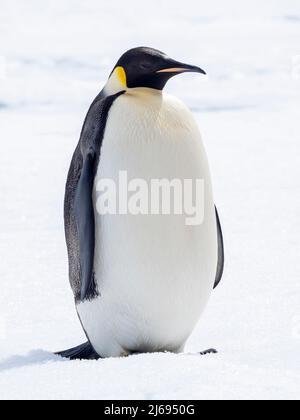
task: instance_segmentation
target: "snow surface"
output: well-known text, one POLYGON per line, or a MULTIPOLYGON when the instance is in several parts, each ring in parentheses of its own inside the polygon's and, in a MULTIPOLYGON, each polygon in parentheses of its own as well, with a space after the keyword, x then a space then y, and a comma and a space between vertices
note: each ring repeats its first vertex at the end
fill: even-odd
POLYGON ((143 1, 65 0, 0 0, 0 256, 1 295, 0 300, 0 399, 130 399, 299 399, 300 393, 300 244, 300 43, 300 0, 245 1, 153 0, 146 6, 143 1), (85 338, 76 316, 67 278, 67 262, 62 219, 64 185, 68 167, 88 105, 101 88, 117 58, 127 49, 139 45, 153 46, 178 59, 202 66, 210 74, 207 81, 197 75, 184 75, 169 82, 168 91, 182 98, 193 109, 201 127, 211 163, 217 204, 221 215, 226 243, 226 271, 222 285, 215 291, 205 314, 188 343, 186 355, 155 354, 87 362, 70 362, 54 357, 51 352, 82 343, 85 338), (218 355, 199 357, 195 352, 214 346, 220 351, 218 355))

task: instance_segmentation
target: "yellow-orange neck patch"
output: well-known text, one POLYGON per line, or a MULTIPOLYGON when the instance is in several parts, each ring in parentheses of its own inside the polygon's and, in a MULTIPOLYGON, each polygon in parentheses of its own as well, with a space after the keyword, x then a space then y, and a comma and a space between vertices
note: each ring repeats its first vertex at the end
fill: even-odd
POLYGON ((123 86, 126 87, 127 87, 127 78, 125 70, 123 67, 119 66, 120 67, 117 67, 115 71, 118 79, 123 86))

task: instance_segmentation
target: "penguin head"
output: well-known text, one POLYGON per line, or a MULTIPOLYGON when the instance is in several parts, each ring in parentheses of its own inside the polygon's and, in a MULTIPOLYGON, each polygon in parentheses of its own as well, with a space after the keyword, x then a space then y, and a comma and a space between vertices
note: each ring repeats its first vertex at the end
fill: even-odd
POLYGON ((196 66, 186 64, 172 59, 162 52, 151 48, 144 47, 140 47, 129 50, 123 55, 121 57, 114 68, 109 80, 109 84, 114 86, 114 90, 124 90, 134 88, 146 88, 155 89, 160 91, 163 90, 169 79, 179 74, 191 72, 206 74, 202 69, 196 66))

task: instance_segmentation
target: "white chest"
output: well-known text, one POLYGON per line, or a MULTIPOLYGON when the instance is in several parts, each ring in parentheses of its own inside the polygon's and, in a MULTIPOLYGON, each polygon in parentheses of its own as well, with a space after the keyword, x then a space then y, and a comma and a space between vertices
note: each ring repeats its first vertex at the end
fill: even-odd
MULTIPOLYGON (((96 246, 94 264, 96 279, 101 296, 92 302, 86 302, 78 306, 78 312, 84 327, 95 349, 103 356, 116 356, 133 351, 181 350, 196 324, 206 304, 214 284, 217 262, 217 234, 210 176, 206 156, 198 129, 191 114, 183 104, 174 98, 145 90, 133 91, 129 94, 123 95, 113 105, 107 123, 96 180, 108 178, 118 183, 119 171, 127 171, 128 179, 142 179, 149 182, 153 179, 203 179, 205 187, 204 203, 205 215, 203 224, 197 227, 185 225, 185 216, 163 215, 96 215, 96 246)), ((98 193, 94 191, 94 201, 98 193)))

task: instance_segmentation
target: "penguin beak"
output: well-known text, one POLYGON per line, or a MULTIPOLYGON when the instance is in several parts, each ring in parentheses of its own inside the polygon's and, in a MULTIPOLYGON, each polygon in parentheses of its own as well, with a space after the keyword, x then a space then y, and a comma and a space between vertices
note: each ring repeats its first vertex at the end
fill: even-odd
POLYGON ((168 74, 173 75, 185 73, 189 72, 198 73, 205 75, 206 75, 206 72, 199 67, 182 63, 178 62, 174 60, 168 60, 166 64, 166 67, 159 70, 155 73, 162 74, 168 74))

